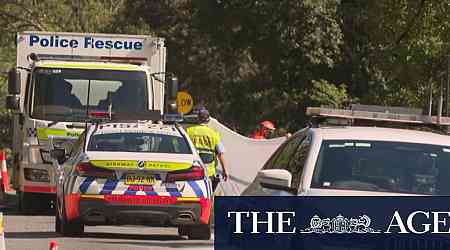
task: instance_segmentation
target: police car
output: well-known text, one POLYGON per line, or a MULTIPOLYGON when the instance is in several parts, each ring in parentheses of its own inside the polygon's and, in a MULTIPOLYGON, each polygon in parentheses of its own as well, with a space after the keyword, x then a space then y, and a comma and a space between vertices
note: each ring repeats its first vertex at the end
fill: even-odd
MULTIPOLYGON (((450 195, 450 136, 429 131, 420 131, 408 129, 366 126, 368 122, 375 122, 379 125, 385 125, 390 122, 412 125, 427 125, 429 117, 415 116, 408 114, 395 114, 387 112, 372 112, 345 110, 328 110, 324 108, 316 112, 323 117, 344 118, 354 121, 358 119, 361 126, 330 126, 308 127, 296 133, 279 147, 258 173, 253 182, 248 186, 242 195, 253 196, 278 196, 287 195, 310 196, 387 196, 410 195, 450 195)), ((444 124, 450 127, 450 118, 442 118, 440 126, 444 124)))
POLYGON ((57 166, 57 196, 56 231, 64 235, 71 236, 83 234, 85 225, 124 225, 173 226, 178 227, 179 235, 187 235, 189 239, 209 239, 211 234, 210 223, 212 200, 211 184, 208 180, 206 170, 192 143, 182 128, 177 125, 147 122, 114 122, 110 121, 91 125, 69 151, 59 148, 52 149, 51 154, 57 166))

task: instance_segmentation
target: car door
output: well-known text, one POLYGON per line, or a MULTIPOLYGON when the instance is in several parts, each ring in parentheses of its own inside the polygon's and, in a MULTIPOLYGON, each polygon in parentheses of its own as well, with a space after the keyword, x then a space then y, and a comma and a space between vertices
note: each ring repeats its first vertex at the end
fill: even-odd
MULTIPOLYGON (((294 135, 290 139, 280 146, 263 167, 262 170, 271 169, 284 169, 289 171, 292 175, 292 182, 295 186, 291 187, 298 189, 303 169, 303 165, 299 164, 299 160, 301 161, 301 156, 305 153, 298 152, 298 149, 301 148, 302 152, 305 150, 305 147, 298 147, 308 138, 307 134, 307 130, 303 130, 294 135), (294 159, 296 156, 298 159, 294 159)), ((253 196, 266 195, 273 196, 284 195, 288 195, 287 192, 278 190, 270 189, 262 187, 259 181, 258 174, 255 179, 243 193, 243 195, 253 196)), ((308 139, 308 144, 310 140, 308 139)))
POLYGON ((67 157, 67 160, 63 163, 58 165, 56 170, 57 176, 56 185, 57 183, 57 197, 62 203, 62 200, 64 196, 64 186, 66 182, 66 179, 69 175, 77 159, 77 157, 82 150, 84 145, 85 135, 84 131, 79 137, 79 139, 73 144, 67 157))

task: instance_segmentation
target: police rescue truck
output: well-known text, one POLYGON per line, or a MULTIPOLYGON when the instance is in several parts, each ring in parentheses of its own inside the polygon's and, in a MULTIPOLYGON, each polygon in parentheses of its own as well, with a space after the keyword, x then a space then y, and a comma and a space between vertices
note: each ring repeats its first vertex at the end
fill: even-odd
MULTIPOLYGON (((164 109, 164 91, 166 50, 163 38, 135 35, 89 34, 72 33, 22 32, 17 34, 17 65, 8 75, 8 88, 7 107, 14 111, 13 128, 13 185, 18 192, 20 209, 25 212, 46 207, 55 196, 54 170, 51 166, 52 161, 49 152, 49 137, 54 138, 55 145, 64 146, 72 140, 76 140, 86 127, 85 122, 88 116, 97 112, 136 112, 150 110, 158 110, 162 113, 164 109)), ((169 92, 174 93, 176 79, 172 77, 169 92)))

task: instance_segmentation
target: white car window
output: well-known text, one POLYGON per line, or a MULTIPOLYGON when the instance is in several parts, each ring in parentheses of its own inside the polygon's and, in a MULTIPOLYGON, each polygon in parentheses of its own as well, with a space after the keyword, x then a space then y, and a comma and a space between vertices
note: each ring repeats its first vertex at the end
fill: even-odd
POLYGON ((432 195, 450 195, 450 150, 442 146, 423 144, 395 142, 345 140, 327 140, 322 143, 321 148, 314 172, 311 187, 316 188, 327 188, 353 190, 404 193, 432 195))
POLYGON ((181 136, 175 136, 163 134, 151 133, 109 133, 107 134, 97 134, 92 136, 89 142, 88 149, 90 151, 103 151, 126 152, 136 152, 159 153, 191 154, 192 152, 185 138, 181 136))

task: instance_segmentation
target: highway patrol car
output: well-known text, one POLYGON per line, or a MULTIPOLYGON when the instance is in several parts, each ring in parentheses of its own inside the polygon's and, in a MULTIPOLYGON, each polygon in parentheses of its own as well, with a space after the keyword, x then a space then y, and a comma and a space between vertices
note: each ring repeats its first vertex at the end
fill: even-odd
POLYGON ((191 239, 210 239, 210 220, 212 201, 211 187, 206 170, 192 143, 182 128, 176 125, 147 122, 109 122, 91 125, 69 151, 56 148, 50 151, 57 167, 57 196, 56 231, 64 235, 71 236, 83 233, 85 225, 113 225, 136 224, 152 226, 168 225, 178 227, 179 235, 186 235, 191 239))

